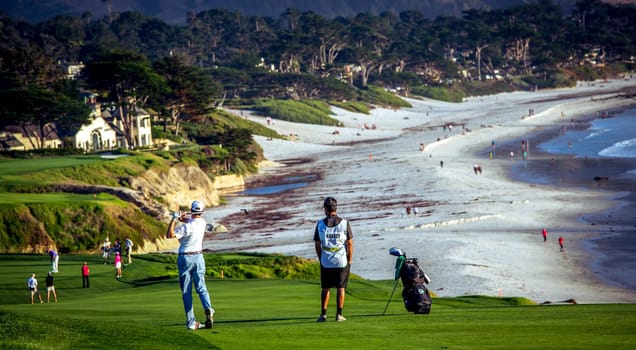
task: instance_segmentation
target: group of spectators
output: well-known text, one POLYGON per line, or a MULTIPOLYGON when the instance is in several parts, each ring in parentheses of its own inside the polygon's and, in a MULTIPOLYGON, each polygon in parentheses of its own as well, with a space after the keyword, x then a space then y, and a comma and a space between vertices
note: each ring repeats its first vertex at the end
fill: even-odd
MULTIPOLYGON (((108 237, 106 237, 102 244, 101 249, 103 256, 104 264, 110 263, 111 255, 115 255, 115 264, 117 264, 118 256, 122 256, 122 245, 118 237, 112 245, 108 237)), ((126 236, 124 240, 124 252, 126 256, 127 264, 131 264, 132 260, 131 255, 134 244, 132 240, 127 236, 126 236)), ((119 258, 120 262, 121 265, 121 258, 119 258)))
MULTIPOLYGON (((102 244, 101 248, 104 264, 110 263, 111 255, 115 255, 114 262, 116 270, 116 278, 121 278, 122 274, 122 244, 118 238, 112 246, 108 236, 102 244)), ((47 274, 46 280, 47 292, 47 301, 49 303, 52 295, 55 302, 58 301, 54 283, 53 273, 58 273, 59 255, 55 249, 49 248, 47 252, 50 258, 51 265, 51 269, 47 274)), ((30 292, 30 300, 33 305, 37 297, 41 304, 43 299, 38 289, 38 282, 36 274, 33 272, 27 281, 27 286, 30 292)), ((85 260, 81 268, 82 282, 82 288, 90 288, 89 278, 90 274, 90 268, 85 260)), ((132 260, 131 255, 134 244, 127 235, 124 240, 124 252, 127 259, 127 264, 131 264, 132 260)))

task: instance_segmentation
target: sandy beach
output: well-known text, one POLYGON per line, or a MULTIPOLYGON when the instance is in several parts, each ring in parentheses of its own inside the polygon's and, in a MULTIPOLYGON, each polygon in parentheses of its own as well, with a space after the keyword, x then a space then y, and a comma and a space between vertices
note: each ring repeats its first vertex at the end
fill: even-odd
MULTIPOLYGON (((521 159, 517 141, 531 134, 533 143, 561 124, 587 118, 595 113, 635 105, 636 100, 624 97, 625 91, 636 88, 636 79, 578 84, 576 88, 528 92, 518 92, 471 98, 461 103, 448 103, 425 99, 408 99, 414 107, 397 110, 377 108, 368 116, 334 108, 335 116, 345 127, 331 127, 275 121, 271 127, 282 135, 294 135, 295 141, 271 139, 255 136, 267 159, 259 174, 248 178, 248 189, 275 184, 297 188, 268 195, 227 195, 227 205, 212 208, 204 214, 209 221, 227 226, 229 232, 209 236, 203 246, 209 251, 252 251, 284 254, 315 258, 312 237, 315 224, 323 215, 321 207, 324 196, 334 196, 339 202, 339 215, 350 220, 354 233, 355 252, 352 272, 368 279, 392 279, 395 259, 387 253, 393 245, 405 249, 408 257, 417 257, 433 282, 428 286, 437 296, 480 295, 526 297, 540 303, 574 299, 579 303, 636 303, 636 291, 628 285, 602 277, 612 266, 597 241, 611 235, 620 243, 617 233, 634 229, 634 217, 625 217, 618 223, 602 219, 614 208, 628 205, 619 188, 569 186, 553 182, 535 183, 518 180, 530 174, 546 173, 568 159, 540 154, 531 143, 529 161, 521 159), (560 235, 565 238, 565 251, 561 253, 557 240, 560 235), (542 228, 548 229, 548 241, 543 242, 542 228), (417 214, 407 214, 407 208, 417 208, 417 214), (481 166, 481 174, 474 172, 474 164, 481 166), (490 160, 493 140, 497 150, 490 160), (516 153, 511 159, 509 149, 516 153)), ((622 270, 622 276, 629 282, 636 274, 636 265, 622 270)), ((245 114, 246 118, 265 124, 265 117, 245 114)))

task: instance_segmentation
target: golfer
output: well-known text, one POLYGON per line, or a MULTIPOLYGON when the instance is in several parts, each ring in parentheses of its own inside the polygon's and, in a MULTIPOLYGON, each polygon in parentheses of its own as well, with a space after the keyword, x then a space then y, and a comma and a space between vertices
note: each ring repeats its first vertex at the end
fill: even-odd
POLYGON ((54 249, 49 249, 48 253, 50 257, 51 265, 53 274, 54 273, 58 273, 59 255, 54 249))
POLYGON ((206 222, 201 216, 203 212, 203 204, 198 201, 193 201, 191 205, 191 217, 187 218, 185 213, 174 213, 168 227, 166 235, 167 238, 177 238, 179 242, 177 265, 179 273, 179 279, 186 318, 186 324, 187 328, 193 330, 201 328, 212 328, 213 324, 213 316, 215 311, 212 307, 209 294, 205 282, 205 274, 206 270, 204 258, 202 254, 202 244, 206 227, 206 222), (193 307, 192 292, 192 286, 193 282, 206 315, 206 320, 204 325, 196 321, 193 307), (181 225, 175 229, 176 220, 182 221, 181 225))
POLYGON ((349 222, 341 218, 337 215, 337 201, 332 197, 327 197, 324 201, 323 206, 326 217, 317 223, 314 234, 315 249, 321 266, 321 314, 316 322, 325 322, 331 287, 337 289, 337 304, 336 321, 344 321, 347 319, 342 315, 345 298, 345 293, 349 277, 353 253, 353 235, 349 222))

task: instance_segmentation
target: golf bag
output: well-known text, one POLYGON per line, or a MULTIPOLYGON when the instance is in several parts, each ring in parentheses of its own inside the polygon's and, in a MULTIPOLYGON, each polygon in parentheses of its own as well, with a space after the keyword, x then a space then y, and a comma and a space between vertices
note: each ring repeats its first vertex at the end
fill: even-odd
POLYGON ((424 285, 430 283, 430 279, 426 273, 419 267, 417 258, 406 258, 402 264, 399 273, 403 286, 402 296, 406 310, 418 314, 429 314, 431 308, 432 300, 429 291, 424 285))

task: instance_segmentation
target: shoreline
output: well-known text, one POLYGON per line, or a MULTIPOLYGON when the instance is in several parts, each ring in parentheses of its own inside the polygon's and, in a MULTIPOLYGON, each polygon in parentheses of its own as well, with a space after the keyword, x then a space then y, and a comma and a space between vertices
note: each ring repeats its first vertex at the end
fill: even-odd
MULTIPOLYGON (((612 207, 600 212, 583 213, 578 219, 593 227, 591 231, 595 232, 593 236, 582 240, 582 245, 589 254, 589 260, 587 264, 595 277, 607 284, 636 292, 636 282, 633 278, 634 268, 634 259, 631 254, 636 251, 636 229, 634 223, 636 208, 636 182, 633 177, 629 179, 620 179, 628 171, 636 169, 636 159, 605 157, 581 158, 566 154, 555 154, 539 149, 539 145, 558 136, 560 125, 526 136, 534 141, 530 147, 531 156, 527 167, 518 166, 510 170, 509 175, 511 180, 555 186, 563 186, 578 189, 607 191, 611 196, 610 202, 614 203, 612 207)), ((577 129, 586 129, 592 121, 601 118, 597 115, 587 115, 575 121, 577 129)), ((636 104, 625 108, 620 108, 612 112, 619 112, 636 108, 636 104)), ((520 144, 521 138, 511 144, 520 144)))
MULTIPOLYGON (((303 187, 275 195, 229 197, 225 206, 212 208, 207 214, 210 220, 228 226, 229 232, 206 240, 204 247, 211 251, 251 251, 292 255, 315 259, 311 237, 315 223, 322 215, 320 204, 324 196, 333 195, 338 199, 340 215, 350 220, 354 231, 355 254, 352 272, 368 279, 392 279, 394 260, 387 252, 391 246, 405 247, 409 257, 417 257, 433 280, 429 288, 439 296, 480 295, 523 296, 539 302, 573 299, 580 303, 636 302, 636 293, 602 283, 587 263, 592 254, 585 248, 582 240, 593 236, 587 232, 589 226, 577 219, 582 213, 607 211, 613 201, 608 193, 517 182, 509 178, 508 171, 516 161, 500 159, 489 160, 486 152, 493 137, 502 145, 541 128, 557 125, 562 110, 585 112, 594 109, 601 110, 626 103, 599 97, 616 96, 623 88, 636 86, 636 80, 632 80, 537 93, 521 92, 473 98, 459 105, 430 100, 412 100, 413 108, 396 111, 377 109, 367 116, 336 109, 336 117, 345 124, 337 137, 332 134, 333 127, 313 126, 275 121, 273 127, 281 134, 298 134, 300 141, 269 140, 255 137, 264 149, 266 157, 276 165, 249 179, 247 183, 271 176, 299 176, 320 172, 319 178, 303 187), (556 244, 542 244, 540 222, 552 223, 553 236, 559 229, 566 237, 566 253, 561 255, 556 244), (534 108, 538 113, 530 118, 513 117, 528 108, 534 108), (367 121, 375 123, 378 130, 364 130, 358 126, 367 121), (418 215, 403 215, 407 206, 418 207, 418 215), (483 175, 472 174, 476 162, 484 166, 483 175), (465 125, 449 131, 443 125, 465 125), (240 212, 240 207, 249 209, 249 216, 240 212), (297 162, 282 163, 291 159, 305 159, 297 162)), ((250 115, 250 120, 265 123, 264 118, 250 115)))

